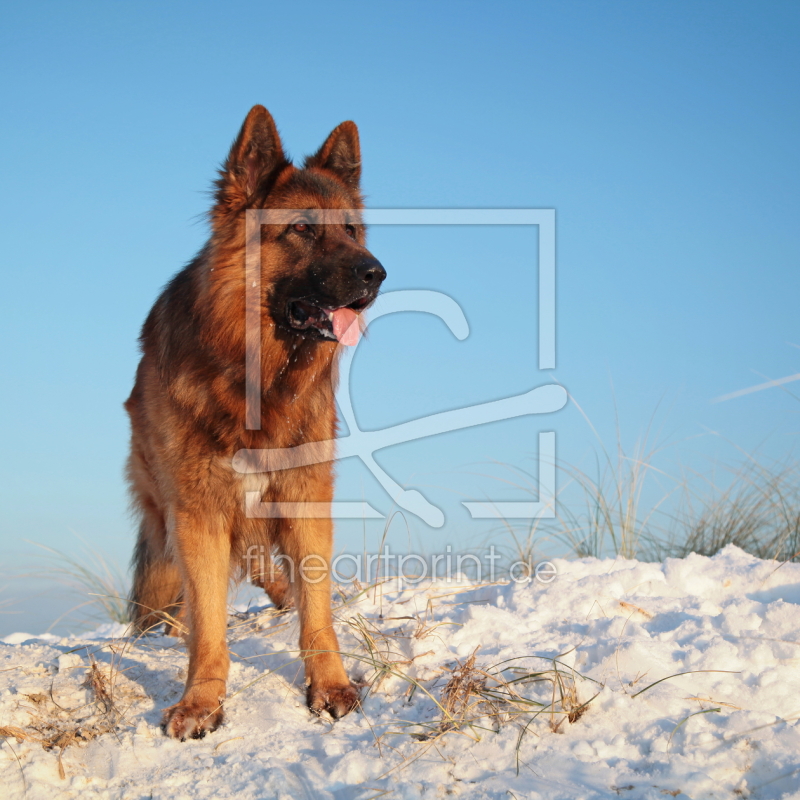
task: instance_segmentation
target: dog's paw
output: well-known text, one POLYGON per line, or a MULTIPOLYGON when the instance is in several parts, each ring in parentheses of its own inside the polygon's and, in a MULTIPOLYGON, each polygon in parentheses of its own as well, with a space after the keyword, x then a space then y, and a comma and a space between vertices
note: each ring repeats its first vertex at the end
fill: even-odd
POLYGON ((342 717, 360 705, 360 697, 358 689, 350 683, 341 686, 329 687, 316 687, 312 685, 308 687, 307 696, 307 704, 312 713, 318 716, 326 711, 335 719, 342 717))
POLYGON ((180 703, 164 710, 161 725, 161 729, 167 736, 184 741, 189 738, 196 739, 202 738, 208 733, 217 729, 223 720, 223 712, 221 704, 209 705, 178 702, 180 703))

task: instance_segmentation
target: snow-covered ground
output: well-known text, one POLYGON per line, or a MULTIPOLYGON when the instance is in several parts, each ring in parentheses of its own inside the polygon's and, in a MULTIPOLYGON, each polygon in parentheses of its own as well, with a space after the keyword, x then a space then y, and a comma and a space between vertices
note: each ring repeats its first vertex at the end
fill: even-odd
POLYGON ((337 800, 380 798, 659 798, 800 798, 800 565, 760 561, 731 546, 711 559, 696 556, 655 565, 622 560, 555 561, 559 575, 553 582, 480 586, 439 582, 403 588, 388 583, 338 606, 341 649, 358 656, 347 660, 352 675, 374 680, 362 710, 334 723, 312 717, 305 708, 296 655, 296 615, 263 611, 232 615, 229 639, 233 658, 225 725, 202 740, 182 743, 164 738, 159 729, 160 709, 178 699, 187 662, 182 643, 167 637, 127 640, 111 625, 85 638, 10 636, 0 648, 0 777, 4 798, 331 798, 337 800), (462 670, 477 647, 472 672, 462 670))

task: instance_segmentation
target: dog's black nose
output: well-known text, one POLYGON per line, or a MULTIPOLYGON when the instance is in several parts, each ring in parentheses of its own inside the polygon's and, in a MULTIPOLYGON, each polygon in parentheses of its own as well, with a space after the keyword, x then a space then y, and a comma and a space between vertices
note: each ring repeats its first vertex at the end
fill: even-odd
POLYGON ((377 259, 370 257, 362 260, 354 267, 357 278, 369 286, 377 288, 383 281, 386 277, 386 271, 377 259))

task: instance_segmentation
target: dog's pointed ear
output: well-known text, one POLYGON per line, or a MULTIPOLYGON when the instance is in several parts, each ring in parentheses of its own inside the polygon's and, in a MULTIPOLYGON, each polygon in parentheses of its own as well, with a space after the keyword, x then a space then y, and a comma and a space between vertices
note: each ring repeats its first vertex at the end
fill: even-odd
POLYGON ((289 164, 283 150, 281 141, 274 120, 268 111, 262 105, 255 105, 249 112, 222 168, 218 182, 217 204, 230 210, 244 206, 259 187, 270 177, 289 164))
POLYGON ((305 167, 324 169, 334 173, 349 189, 358 192, 361 174, 361 157, 358 130, 356 124, 351 121, 345 121, 333 130, 317 153, 305 159, 305 167))

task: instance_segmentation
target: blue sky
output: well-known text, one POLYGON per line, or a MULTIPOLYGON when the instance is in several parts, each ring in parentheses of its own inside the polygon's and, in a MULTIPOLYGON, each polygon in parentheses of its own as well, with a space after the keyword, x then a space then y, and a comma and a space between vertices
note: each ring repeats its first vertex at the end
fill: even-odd
MULTIPOLYGON (((470 337, 459 343, 436 318, 412 313, 379 320, 355 359, 352 396, 362 428, 378 428, 439 411, 505 397, 554 379, 566 386, 609 447, 615 443, 615 412, 628 447, 654 418, 670 443, 667 467, 690 463, 702 471, 742 450, 779 458, 794 452, 800 401, 776 388, 714 405, 720 395, 800 371, 800 269, 800 50, 800 9, 795 3, 639 2, 401 3, 6 3, 0 12, 2 293, 0 315, 3 374, 0 552, 6 566, 5 598, 21 599, 36 583, 18 576, 32 569, 32 541, 78 553, 82 540, 124 565, 133 545, 122 472, 128 435, 122 404, 133 381, 138 330, 159 289, 203 245, 209 182, 250 106, 261 102, 273 113, 287 148, 296 158, 314 150, 338 122, 353 118, 361 131, 367 204, 376 207, 554 207, 557 215, 557 369, 542 375, 536 365, 535 229, 375 228, 369 245, 389 271, 385 289, 434 289, 456 298, 470 322, 470 337)), ((492 529, 470 521, 459 500, 517 496, 493 478, 504 473, 495 463, 533 468, 538 430, 556 430, 559 460, 582 465, 598 445, 591 429, 573 403, 546 421, 530 418, 452 433, 386 450, 377 457, 397 481, 422 491, 445 510, 448 523, 434 531, 412 517, 389 530, 397 546, 466 547, 492 529)), ((386 514, 392 505, 361 464, 340 465, 340 499, 366 499, 386 514)), ((337 542, 344 548, 376 547, 382 523, 340 525, 337 542)), ((48 612, 42 609, 0 618, 0 632, 39 625, 48 612)))

